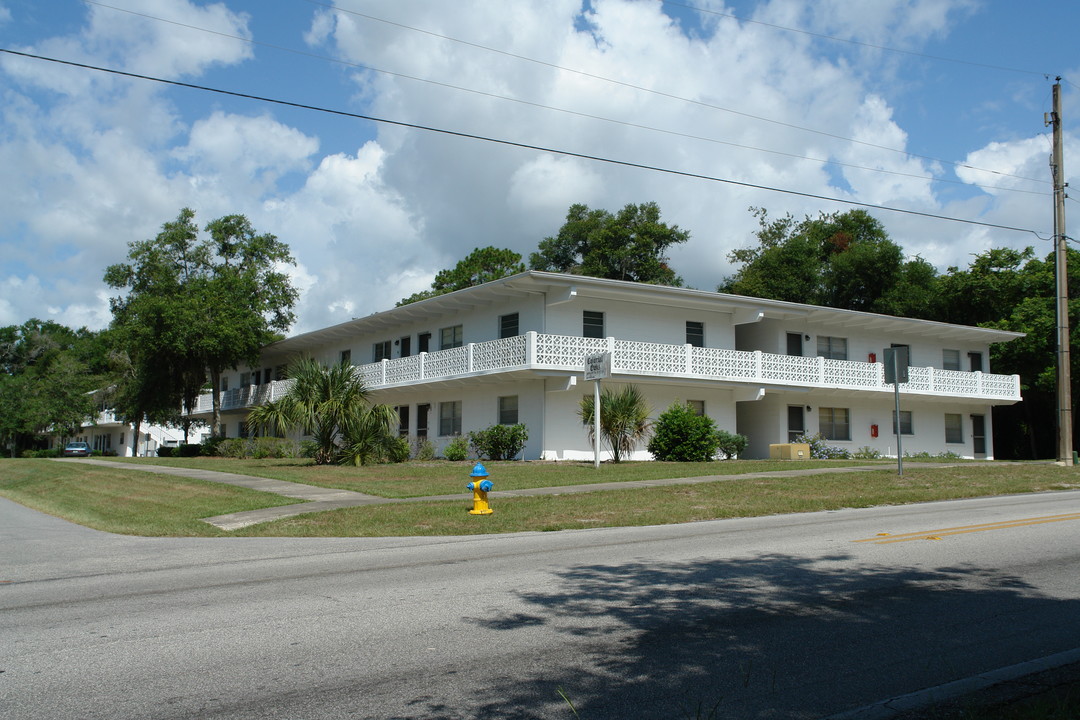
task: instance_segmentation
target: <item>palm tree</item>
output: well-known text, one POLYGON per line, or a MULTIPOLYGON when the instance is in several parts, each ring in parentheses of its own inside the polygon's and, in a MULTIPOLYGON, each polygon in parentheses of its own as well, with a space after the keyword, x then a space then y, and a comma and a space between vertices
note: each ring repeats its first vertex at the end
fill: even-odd
MULTIPOLYGON (((603 388, 600 399, 600 427, 601 435, 611 448, 613 462, 620 462, 623 456, 629 456, 638 444, 644 440, 649 432, 650 426, 647 420, 650 410, 641 392, 633 385, 628 385, 616 393, 608 388, 603 388)), ((586 396, 581 401, 579 413, 583 423, 588 427, 590 441, 595 442, 594 427, 594 397, 586 396)))
POLYGON ((400 441, 393 429, 393 409, 383 405, 371 405, 366 388, 352 365, 347 363, 325 366, 310 358, 301 358, 290 364, 287 375, 294 381, 286 395, 279 400, 266 403, 252 409, 247 422, 270 432, 299 428, 312 437, 316 447, 314 458, 316 464, 327 464, 337 461, 359 464, 382 459, 401 460, 400 441))

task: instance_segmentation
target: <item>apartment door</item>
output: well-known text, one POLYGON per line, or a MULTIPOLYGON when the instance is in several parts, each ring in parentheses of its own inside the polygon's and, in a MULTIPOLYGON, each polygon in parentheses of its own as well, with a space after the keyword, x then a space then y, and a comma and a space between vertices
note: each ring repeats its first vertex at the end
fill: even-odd
POLYGON ((399 343, 400 347, 400 358, 409 357, 411 354, 411 336, 400 337, 399 343))
POLYGON ((409 413, 410 407, 407 405, 402 405, 397 408, 399 424, 399 437, 408 437, 409 433, 410 411, 409 413))
POLYGON ((983 371, 983 356, 981 352, 969 352, 968 354, 971 372, 978 372, 983 371))
POLYGON ((418 334, 418 353, 424 353, 429 351, 429 347, 432 334, 429 332, 426 332, 418 334))
POLYGON ((986 458, 986 439, 985 416, 981 415, 971 415, 973 440, 973 451, 975 458, 986 458))
POLYGON ((805 421, 804 408, 801 406, 788 406, 788 442, 795 442, 798 437, 805 434, 805 421))
POLYGON ((802 333, 787 333, 787 355, 792 356, 803 356, 803 337, 802 333))

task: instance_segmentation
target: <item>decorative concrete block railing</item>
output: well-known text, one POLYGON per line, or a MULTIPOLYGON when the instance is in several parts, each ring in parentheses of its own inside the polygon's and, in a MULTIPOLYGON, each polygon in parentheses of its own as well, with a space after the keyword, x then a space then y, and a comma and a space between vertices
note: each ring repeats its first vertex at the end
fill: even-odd
MULTIPOLYGON (((523 370, 583 372, 585 356, 600 352, 612 352, 612 375, 691 378, 736 383, 891 392, 893 387, 884 383, 883 364, 735 350, 621 340, 552 335, 529 332, 523 335, 358 366, 356 371, 370 390, 382 389, 523 370)), ((905 393, 1020 401, 1019 377, 973 372, 950 371, 926 367, 911 367, 909 382, 900 386, 905 393)), ((247 407, 282 397, 292 382, 287 380, 233 389, 222 393, 222 410, 247 407)), ((200 396, 196 413, 210 412, 210 394, 200 396)))

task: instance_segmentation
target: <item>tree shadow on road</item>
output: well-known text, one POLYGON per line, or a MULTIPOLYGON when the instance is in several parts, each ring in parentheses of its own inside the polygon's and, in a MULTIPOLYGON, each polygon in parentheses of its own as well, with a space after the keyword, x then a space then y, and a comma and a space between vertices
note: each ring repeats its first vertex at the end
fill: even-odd
POLYGON ((536 660, 537 676, 527 681, 495 676, 484 678, 476 706, 445 715, 445 708, 418 709, 419 716, 498 718, 575 717, 558 693, 562 688, 583 720, 606 718, 818 718, 878 700, 955 680, 975 672, 995 668, 1080 645, 1080 602, 1046 597, 1017 577, 961 566, 930 569, 850 565, 846 556, 810 558, 773 554, 745 559, 713 559, 665 564, 583 565, 553 574, 550 590, 517 594, 532 611, 469 618, 481 641, 499 642, 507 634, 548 626, 566 641, 536 660))

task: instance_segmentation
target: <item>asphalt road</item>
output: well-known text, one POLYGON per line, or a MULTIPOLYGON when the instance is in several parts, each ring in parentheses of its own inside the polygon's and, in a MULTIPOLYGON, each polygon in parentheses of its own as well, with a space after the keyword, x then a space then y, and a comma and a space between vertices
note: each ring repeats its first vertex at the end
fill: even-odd
POLYGON ((0 718, 573 718, 559 690, 571 699, 582 719, 703 717, 730 718, 819 718, 976 674, 1080 647, 1080 492, 1058 493, 656 527, 455 538, 357 539, 158 539, 115 536, 78 527, 0 499, 0 718))

